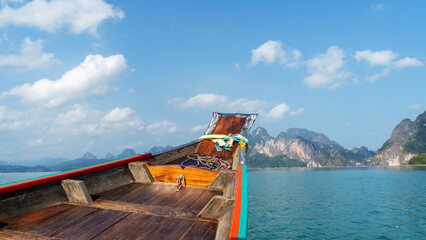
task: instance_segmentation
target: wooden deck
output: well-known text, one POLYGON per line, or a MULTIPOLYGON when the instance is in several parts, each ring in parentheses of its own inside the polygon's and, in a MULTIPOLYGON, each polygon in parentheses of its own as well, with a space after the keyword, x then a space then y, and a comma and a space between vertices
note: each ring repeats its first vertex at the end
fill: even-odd
POLYGON ((0 239, 215 239, 218 220, 197 217, 198 213, 210 200, 215 195, 222 195, 221 191, 213 191, 203 187, 193 187, 189 186, 176 193, 176 186, 163 183, 144 184, 132 183, 109 191, 103 192, 94 197, 94 201, 88 204, 66 203, 53 206, 22 215, 0 221, 0 239))

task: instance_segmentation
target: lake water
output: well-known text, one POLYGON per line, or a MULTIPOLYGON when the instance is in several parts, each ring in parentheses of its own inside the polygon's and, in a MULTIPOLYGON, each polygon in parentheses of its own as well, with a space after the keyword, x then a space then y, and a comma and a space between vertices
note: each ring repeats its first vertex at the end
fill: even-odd
POLYGON ((23 172, 21 173, 0 173, 0 185, 13 182, 29 179, 36 177, 47 175, 54 173, 55 172, 23 172))
POLYGON ((301 168, 266 170, 250 169, 248 173, 248 208, 248 239, 426 239, 426 167, 378 168, 369 168, 321 168, 317 169, 301 168))
MULTIPOLYGON (((268 170, 248 169, 248 192, 249 196, 248 213, 248 239, 426 239, 426 167, 404 167, 400 168, 293 168, 268 170)), ((0 173, 0 184, 46 175, 52 173, 0 173)))

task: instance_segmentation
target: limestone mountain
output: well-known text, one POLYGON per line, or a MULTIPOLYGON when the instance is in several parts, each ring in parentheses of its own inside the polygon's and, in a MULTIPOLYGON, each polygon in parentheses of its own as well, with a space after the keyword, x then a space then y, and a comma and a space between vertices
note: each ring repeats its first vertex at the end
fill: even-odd
POLYGON ((366 147, 356 148, 349 150, 344 148, 336 142, 331 140, 323 134, 305 129, 295 128, 289 128, 286 132, 282 132, 275 138, 269 135, 265 128, 257 127, 248 137, 251 149, 249 154, 250 158, 260 158, 264 159, 265 157, 273 158, 274 165, 276 165, 276 159, 280 157, 285 161, 296 160, 303 162, 310 167, 333 166, 356 166, 368 164, 375 152, 369 151, 366 147))
POLYGON ((407 118, 401 121, 394 129, 390 138, 386 141, 373 158, 372 165, 380 165, 397 166, 405 164, 412 158, 421 154, 426 153, 426 111, 421 114, 413 121, 407 118))

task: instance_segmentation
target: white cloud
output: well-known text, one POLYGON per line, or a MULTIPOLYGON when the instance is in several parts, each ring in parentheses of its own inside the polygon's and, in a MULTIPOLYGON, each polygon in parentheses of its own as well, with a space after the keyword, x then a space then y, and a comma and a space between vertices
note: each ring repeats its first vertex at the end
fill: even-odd
POLYGON ((412 104, 407 107, 410 109, 416 110, 421 109, 422 105, 418 104, 412 104))
POLYGON ((164 121, 161 121, 148 125, 146 129, 148 130, 146 131, 152 134, 159 134, 172 133, 176 132, 177 128, 177 124, 166 120, 162 120, 164 121))
POLYGON ((189 131, 193 132, 197 132, 207 129, 208 125, 209 124, 204 124, 206 125, 197 125, 190 129, 192 130, 189 131))
POLYGON ((282 65, 286 67, 295 67, 299 62, 301 56, 301 52, 296 49, 287 49, 287 51, 284 50, 280 41, 274 41, 270 40, 265 43, 259 46, 258 48, 251 50, 251 61, 248 67, 254 66, 260 63, 271 64, 277 62, 282 65))
POLYGON ((283 103, 272 108, 268 114, 266 114, 265 119, 267 121, 275 121, 280 119, 284 117, 284 113, 285 114, 290 111, 290 107, 287 104, 283 103))
POLYGON ((328 47, 326 54, 320 54, 313 58, 307 61, 308 67, 308 72, 312 75, 305 77, 303 81, 311 88, 323 87, 331 89, 334 89, 342 85, 351 75, 351 73, 342 70, 344 63, 343 58, 346 56, 343 50, 336 46, 328 47))
POLYGON ((386 77, 390 75, 390 69, 391 71, 390 67, 388 67, 382 70, 382 71, 371 76, 367 76, 366 79, 367 80, 371 83, 377 80, 378 79, 386 77))
POLYGON ((39 39, 35 41, 33 41, 28 37, 23 40, 21 45, 19 53, 10 55, 0 55, 0 67, 5 66, 11 66, 24 67, 30 69, 44 68, 52 64, 58 64, 61 62, 57 59, 56 59, 53 53, 47 53, 43 52, 43 40, 39 39))
POLYGON ((31 147, 36 147, 44 145, 44 139, 40 138, 36 139, 35 139, 28 141, 28 145, 31 147))
POLYGON ((54 121, 51 130, 52 133, 57 134, 71 134, 75 135, 92 134, 102 134, 120 131, 127 129, 139 130, 143 130, 143 123, 139 116, 130 108, 116 108, 106 114, 105 114, 98 110, 90 109, 88 106, 76 105, 72 109, 65 113, 59 114, 54 121))
POLYGON ((121 55, 115 55, 108 57, 104 57, 100 55, 88 55, 83 63, 67 72, 59 79, 54 81, 47 79, 42 79, 37 81, 32 84, 28 83, 15 87, 9 91, 2 93, 2 97, 10 95, 22 97, 24 103, 34 103, 46 107, 56 107, 73 100, 82 99, 94 95, 105 95, 116 88, 112 85, 121 79, 127 68, 126 59, 121 55))
POLYGON ((391 64, 393 60, 397 57, 397 54, 392 51, 388 50, 376 51, 374 52, 370 50, 366 50, 362 51, 356 51, 354 58, 358 61, 364 60, 368 62, 371 65, 378 65, 387 66, 391 64))
MULTIPOLYGON (((172 104, 177 108, 200 108, 209 109, 215 111, 227 111, 231 112, 252 113, 260 113, 260 116, 264 118, 267 121, 275 121, 281 119, 284 115, 290 111, 290 107, 284 103, 278 105, 274 107, 269 111, 267 111, 270 105, 267 101, 259 100, 252 100, 244 98, 240 98, 233 100, 226 96, 214 94, 201 94, 191 97, 187 100, 180 98, 175 98, 167 103, 172 104)), ((301 108, 296 111, 289 114, 292 116, 303 114, 304 110, 305 109, 301 108)))
POLYGON ((20 130, 41 128, 43 126, 39 124, 42 123, 48 118, 40 109, 31 109, 27 111, 18 111, 12 110, 4 106, 0 106, 0 131, 20 131, 20 130))
POLYGON ((169 101, 169 103, 173 103, 180 108, 209 108, 222 105, 227 104, 228 100, 229 99, 225 96, 214 94, 200 94, 190 98, 187 100, 182 102, 182 100, 180 99, 176 99, 169 101))
POLYGON ((296 111, 295 111, 288 113, 291 115, 289 116, 293 116, 302 115, 304 112, 304 108, 300 108, 296 111))
POLYGON ((240 69, 240 64, 239 63, 235 63, 234 66, 236 69, 237 70, 239 71, 240 69))
POLYGON ((88 32, 93 35, 97 36, 97 29, 99 24, 103 21, 110 18, 117 19, 121 19, 125 17, 125 15, 123 11, 109 4, 102 0, 75 0, 71 1, 65 0, 53 0, 49 1, 43 0, 35 0, 15 8, 5 5, 0 11, 0 27, 8 25, 35 27, 48 32, 54 32, 62 28, 69 28, 70 31, 76 34, 80 34, 84 32, 88 32))
POLYGON ((395 61, 398 55, 398 54, 390 50, 373 51, 369 50, 362 51, 356 51, 354 57, 358 62, 363 60, 367 62, 372 66, 383 66, 385 67, 382 71, 371 76, 367 76, 366 79, 371 82, 373 82, 378 79, 386 77, 390 75, 392 69, 396 69, 401 70, 407 67, 418 67, 423 66, 422 62, 414 58, 406 57, 402 59, 395 61))
POLYGON ((377 4, 372 4, 371 6, 371 10, 374 11, 374 12, 379 10, 383 8, 384 6, 384 4, 383 3, 379 3, 377 4))
POLYGON ((103 121, 108 122, 119 122, 124 120, 125 119, 126 119, 134 113, 130 108, 126 107, 127 108, 116 108, 112 110, 112 111, 102 118, 103 121))
POLYGON ((395 62, 394 64, 396 68, 401 69, 405 68, 406 67, 418 67, 423 66, 423 63, 416 59, 414 58, 406 57, 403 59, 401 59, 395 62))

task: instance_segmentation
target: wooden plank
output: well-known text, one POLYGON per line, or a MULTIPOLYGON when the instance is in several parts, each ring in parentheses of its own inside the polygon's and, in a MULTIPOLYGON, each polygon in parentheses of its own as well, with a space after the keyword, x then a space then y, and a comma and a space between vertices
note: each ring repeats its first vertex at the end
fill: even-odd
POLYGON ((126 212, 113 211, 109 210, 100 210, 86 216, 62 232, 55 236, 56 238, 73 239, 73 240, 80 239, 89 239, 94 237, 116 223, 130 214, 126 212))
POLYGON ((179 239, 179 240, 188 239, 206 239, 204 240, 211 239, 215 239, 217 224, 213 223, 199 222, 195 222, 179 239))
MULTIPOLYGON (((135 239, 177 239, 183 234, 193 225, 194 221, 176 219, 168 218, 164 218, 161 220, 156 222, 144 227, 147 230, 143 232, 135 239)), ((200 239, 202 238, 197 238, 200 239)))
POLYGON ((131 214, 119 222, 98 235, 94 239, 110 239, 119 240, 136 239, 145 231, 147 231, 145 226, 149 223, 148 222, 153 220, 152 216, 141 214, 131 214))
POLYGON ((0 239, 17 240, 29 239, 36 240, 51 240, 54 238, 51 238, 35 234, 26 233, 17 231, 5 230, 0 230, 0 239))
MULTIPOLYGON (((102 200, 99 199, 87 205, 83 205, 89 207, 107 210, 112 210, 125 212, 142 214, 160 216, 165 217, 169 217, 183 219, 188 219, 192 220, 196 219, 202 221, 216 222, 217 220, 212 219, 208 218, 202 218, 196 217, 197 212, 180 208, 175 208, 164 206, 143 205, 131 203, 116 202, 112 201, 102 200)), ((68 203, 74 205, 80 205, 82 204, 76 203, 68 203)))
POLYGON ((211 182, 218 174, 220 172, 216 172, 189 166, 182 169, 181 165, 167 165, 157 166, 147 165, 149 170, 155 181, 163 182, 176 183, 177 179, 180 175, 184 175, 187 184, 190 185, 204 186, 208 186, 211 182))
POLYGON ((57 205, 38 210, 30 213, 18 216, 3 220, 3 221, 0 222, 8 225, 3 228, 17 230, 19 230, 27 228, 27 227, 38 223, 50 218, 63 212, 70 209, 74 208, 74 206, 73 206, 62 204, 59 205, 57 205))
MULTIPOLYGON (((122 196, 123 197, 116 199, 119 201, 141 204, 150 199, 154 196, 161 192, 165 190, 164 186, 159 185, 143 184, 139 184, 139 187, 122 196)), ((166 187, 170 188, 170 186, 165 187, 168 188, 166 187)))
POLYGON ((24 229, 23 231, 46 236, 51 237, 56 235, 66 229, 70 225, 78 221, 87 215, 96 211, 96 209, 84 207, 74 206, 74 207, 66 211, 60 213, 56 215, 35 224, 31 225, 24 229))
POLYGON ((222 195, 222 192, 218 191, 205 191, 199 198, 188 207, 188 210, 194 211, 198 213, 202 210, 211 199, 216 195, 222 195))
MULTIPOLYGON (((241 130, 244 125, 246 118, 230 117, 221 117, 218 121, 216 126, 211 134, 222 134, 226 135, 233 134, 239 134, 241 130)), ((203 140, 199 145, 196 151, 196 153, 204 155, 215 155, 219 156, 223 158, 231 158, 238 147, 238 143, 234 143, 230 151, 225 150, 218 152, 215 147, 215 143, 209 140, 203 140)))
POLYGON ((176 194, 176 198, 166 204, 166 206, 172 207, 176 207, 180 208, 187 209, 207 190, 198 189, 194 188, 182 188, 179 192, 175 192, 176 194))
POLYGON ((133 184, 129 184, 119 187, 115 188, 111 190, 107 191, 97 194, 99 197, 99 198, 107 200, 116 201, 121 198, 125 195, 134 190, 140 187, 140 184, 135 184, 131 183, 133 184))
POLYGON ((144 160, 153 156, 149 153, 142 155, 138 155, 126 158, 111 161, 90 166, 63 172, 56 174, 50 175, 43 177, 37 178, 30 180, 22 181, 2 186, 0 186, 0 194, 1 194, 18 190, 35 186, 39 185, 53 182, 86 174, 110 168, 121 165, 131 163, 129 162, 144 160))

